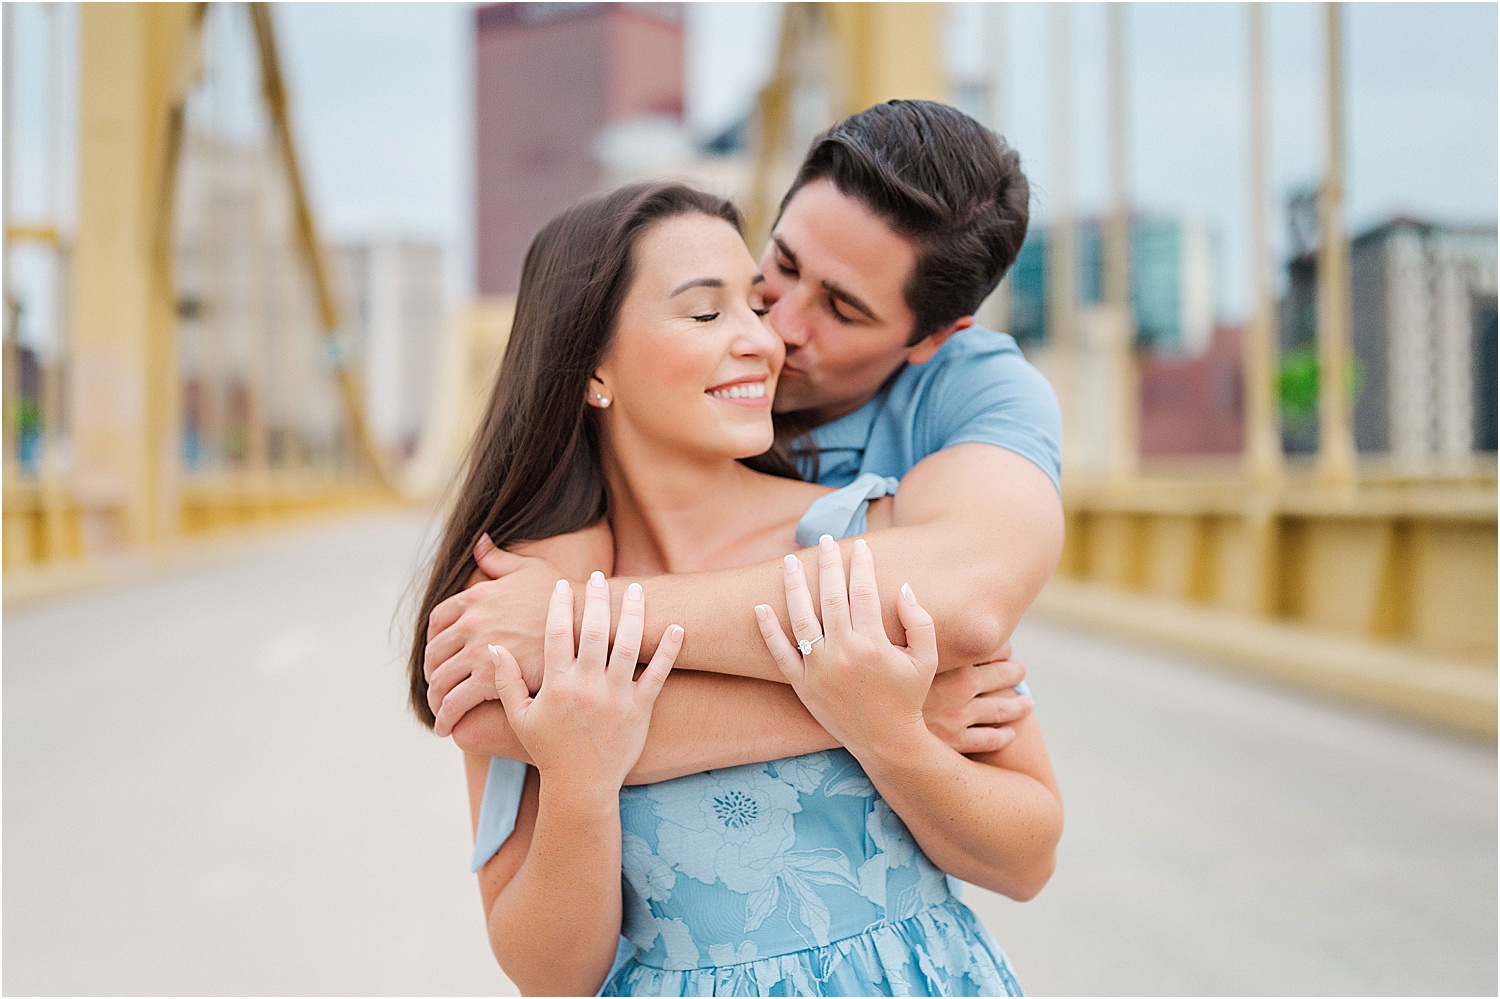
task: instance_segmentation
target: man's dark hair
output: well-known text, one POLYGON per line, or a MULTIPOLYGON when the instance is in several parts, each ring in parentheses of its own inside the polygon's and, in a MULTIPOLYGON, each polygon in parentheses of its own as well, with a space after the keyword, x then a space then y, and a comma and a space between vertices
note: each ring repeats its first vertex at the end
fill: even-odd
POLYGON ((999 136, 956 108, 935 102, 898 100, 874 106, 842 121, 815 139, 780 207, 781 213, 803 185, 824 178, 844 193, 858 200, 916 246, 916 262, 902 293, 915 318, 910 343, 914 344, 978 309, 1017 258, 1029 221, 1029 187, 1016 152, 999 136))

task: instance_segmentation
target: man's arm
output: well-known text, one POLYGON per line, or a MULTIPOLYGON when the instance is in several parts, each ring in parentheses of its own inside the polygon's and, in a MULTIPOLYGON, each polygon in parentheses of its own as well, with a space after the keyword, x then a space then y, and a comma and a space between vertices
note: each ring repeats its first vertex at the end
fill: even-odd
MULTIPOLYGON (((839 742, 818 723, 787 684, 713 673, 673 672, 656 701, 644 751, 625 782, 631 785, 653 783, 709 770, 806 754, 836 747, 839 742)), ((1018 735, 1017 723, 1031 713, 1031 698, 1001 696, 1025 678, 1024 665, 1009 659, 1009 648, 1002 650, 1003 659, 940 674, 934 680, 922 711, 932 735, 956 752, 966 755, 992 753, 1006 749, 1018 735)), ((453 741, 467 752, 484 757, 497 756, 532 764, 498 701, 487 701, 469 710, 453 728, 453 741)))
MULTIPOLYGON (((1028 459, 997 446, 967 442, 936 452, 913 467, 896 492, 891 527, 868 532, 869 543, 881 552, 877 573, 886 627, 894 642, 903 640, 894 604, 901 585, 908 582, 936 621, 941 671, 993 658, 1056 566, 1062 547, 1063 521, 1060 497, 1048 476, 1028 459)), ((671 623, 682 623, 688 634, 675 668, 734 674, 784 682, 761 638, 752 607, 769 604, 786 620, 783 564, 779 561, 734 570, 621 580, 611 589, 620 594, 628 582, 640 582, 648 592, 644 656, 671 623)), ((818 606, 816 548, 798 552, 818 606)), ((839 542, 847 568, 853 540, 839 542)))
MULTIPOLYGON (((723 767, 795 756, 837 747, 838 743, 811 716, 788 685, 734 676, 686 673, 671 676, 656 700, 644 750, 625 783, 646 784, 723 767)), ((499 701, 488 701, 469 710, 454 727, 453 740, 468 753, 530 761, 513 732, 499 701)))
MULTIPOLYGON (((1057 564, 1064 536, 1061 502, 1053 483, 1039 467, 1017 453, 990 444, 964 443, 940 451, 919 462, 902 480, 893 505, 891 527, 870 531, 868 540, 882 551, 878 583, 882 594, 897 593, 902 582, 910 584, 936 619, 941 671, 993 658, 1057 564)), ((765 603, 784 615, 783 563, 776 561, 732 570, 613 580, 612 599, 619 602, 629 581, 641 582, 648 596, 642 655, 649 658, 666 627, 679 622, 687 632, 676 670, 710 671, 783 682, 757 632, 752 607, 765 603)), ((442 603, 432 614, 427 659, 436 701, 487 660, 486 642, 505 645, 521 664, 533 690, 540 680, 542 613, 559 572, 551 563, 490 548, 478 557, 480 568, 494 577, 442 603)), ((893 596, 882 598, 887 631, 900 640, 893 596)), ((816 549, 796 553, 806 569, 816 566, 816 549)), ((853 541, 839 542, 846 564, 853 541)), ((564 568, 561 574, 580 579, 587 575, 564 568)))

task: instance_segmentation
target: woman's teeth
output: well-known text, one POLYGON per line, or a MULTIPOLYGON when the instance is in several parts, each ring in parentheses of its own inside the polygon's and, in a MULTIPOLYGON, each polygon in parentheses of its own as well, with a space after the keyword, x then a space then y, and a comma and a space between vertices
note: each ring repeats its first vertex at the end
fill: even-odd
POLYGON ((765 382, 760 382, 736 385, 708 392, 712 397, 724 399, 741 398, 763 398, 765 394, 765 382))

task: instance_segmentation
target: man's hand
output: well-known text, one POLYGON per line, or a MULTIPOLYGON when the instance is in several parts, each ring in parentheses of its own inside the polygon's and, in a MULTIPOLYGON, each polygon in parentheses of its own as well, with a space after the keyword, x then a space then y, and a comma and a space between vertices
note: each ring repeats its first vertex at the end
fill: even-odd
POLYGON ((449 704, 449 724, 454 724, 468 708, 490 696, 485 689, 460 689, 463 684, 485 688, 488 680, 470 680, 476 672, 486 673, 491 662, 488 645, 504 646, 514 656, 532 693, 539 689, 542 673, 545 617, 553 589, 559 579, 583 580, 595 569, 609 573, 613 563, 613 537, 607 521, 602 519, 594 525, 573 533, 522 546, 521 554, 497 549, 485 535, 476 546, 474 554, 477 567, 465 590, 440 603, 430 614, 423 671, 429 683, 428 702, 436 716, 447 696, 459 689, 458 699, 449 704))
POLYGON ((543 662, 542 640, 551 593, 564 574, 545 559, 500 552, 501 558, 489 557, 484 563, 488 571, 503 568, 505 574, 493 579, 482 579, 439 604, 430 615, 423 668, 428 681, 428 703, 436 716, 447 696, 491 661, 488 645, 503 646, 514 656, 532 693, 539 689, 543 662))
POLYGON ((1030 696, 1019 696, 1009 689, 1025 680, 1025 666, 1010 658, 1010 646, 1008 642, 994 661, 947 671, 936 675, 923 707, 924 718, 930 731, 957 752, 965 755, 998 751, 1009 745, 1016 737, 1015 724, 1030 714, 1033 704, 1030 696))

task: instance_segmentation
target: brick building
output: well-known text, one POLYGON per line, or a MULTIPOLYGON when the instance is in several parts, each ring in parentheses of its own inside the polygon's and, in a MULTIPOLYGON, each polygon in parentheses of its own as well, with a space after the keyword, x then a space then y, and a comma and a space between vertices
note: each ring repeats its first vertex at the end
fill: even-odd
POLYGON ((1239 327, 1220 326, 1214 330, 1207 350, 1197 356, 1183 357, 1144 351, 1141 358, 1141 453, 1145 457, 1222 454, 1239 454, 1243 444, 1243 330, 1239 327))
POLYGON ((681 121, 684 100, 682 7, 666 3, 576 3, 506 2, 481 7, 476 14, 476 284, 480 295, 513 294, 517 289, 526 250, 536 231, 561 208, 607 183, 597 140, 605 130, 631 121, 663 117, 681 121))

